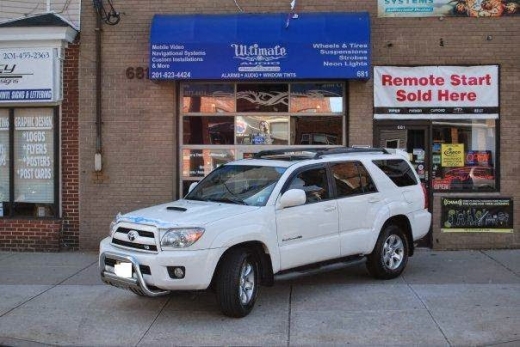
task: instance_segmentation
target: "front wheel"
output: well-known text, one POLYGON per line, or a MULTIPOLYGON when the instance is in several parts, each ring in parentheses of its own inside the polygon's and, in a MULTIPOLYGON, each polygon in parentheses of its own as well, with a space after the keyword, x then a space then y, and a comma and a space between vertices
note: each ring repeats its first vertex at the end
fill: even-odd
POLYGON ((217 300, 223 313, 227 316, 239 318, 248 315, 253 308, 255 303, 258 289, 258 262, 253 254, 247 250, 243 249, 235 249, 226 254, 219 267, 218 276, 216 280, 216 292, 217 300))
POLYGON ((408 241, 403 231, 397 225, 387 225, 379 236, 374 249, 367 259, 367 268, 370 274, 376 278, 383 279, 392 279, 397 277, 403 272, 408 260, 408 241))

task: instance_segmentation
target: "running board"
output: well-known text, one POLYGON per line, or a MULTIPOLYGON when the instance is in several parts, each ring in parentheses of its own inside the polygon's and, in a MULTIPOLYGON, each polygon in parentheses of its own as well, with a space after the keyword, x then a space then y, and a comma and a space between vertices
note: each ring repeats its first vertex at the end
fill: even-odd
POLYGON ((335 266, 336 265, 340 265, 340 267, 352 266, 366 262, 366 256, 362 255, 355 255, 320 262, 284 270, 281 271, 275 274, 275 279, 278 279, 278 277, 285 277, 289 274, 297 275, 306 274, 311 274, 318 273, 325 270, 332 270, 339 267, 335 266))

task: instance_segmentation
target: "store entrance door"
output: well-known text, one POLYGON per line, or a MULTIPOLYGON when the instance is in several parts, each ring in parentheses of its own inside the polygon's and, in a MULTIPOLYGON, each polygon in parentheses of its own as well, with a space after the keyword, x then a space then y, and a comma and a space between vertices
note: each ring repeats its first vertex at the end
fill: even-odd
MULTIPOLYGON (((401 149, 406 151, 427 193, 427 198, 429 202, 428 207, 431 213, 432 205, 431 203, 432 199, 430 179, 431 175, 430 158, 431 158, 429 142, 430 144, 430 128, 428 124, 399 122, 397 125, 394 121, 387 124, 375 125, 374 147, 395 148, 401 149)), ((418 246, 425 247, 432 247, 432 231, 430 227, 430 231, 418 244, 418 246)))

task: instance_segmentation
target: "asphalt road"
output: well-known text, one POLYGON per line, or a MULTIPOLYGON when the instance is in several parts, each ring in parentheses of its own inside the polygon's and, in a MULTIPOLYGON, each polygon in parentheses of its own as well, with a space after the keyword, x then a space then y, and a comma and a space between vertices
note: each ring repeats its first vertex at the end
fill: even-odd
POLYGON ((419 249, 402 276, 390 281, 375 280, 368 275, 363 264, 348 267, 335 265, 312 273, 286 275, 277 278, 274 287, 260 289, 256 307, 250 315, 239 320, 221 316, 213 292, 182 292, 159 298, 141 298, 130 292, 102 284, 97 270, 97 253, 0 253, 0 345, 15 346, 63 345, 70 346, 190 346, 194 345, 317 346, 329 345, 346 346, 520 346, 520 250, 460 251, 445 252, 419 249))

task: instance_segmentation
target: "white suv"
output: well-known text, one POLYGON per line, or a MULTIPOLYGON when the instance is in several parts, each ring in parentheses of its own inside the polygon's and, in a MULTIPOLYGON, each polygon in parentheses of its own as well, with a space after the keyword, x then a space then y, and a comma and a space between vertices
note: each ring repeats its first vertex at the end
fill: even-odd
POLYGON ((390 279, 401 275, 414 249, 413 241, 424 237, 430 228, 431 216, 426 207, 426 199, 420 182, 405 153, 394 150, 346 148, 262 151, 253 158, 236 161, 220 166, 197 184, 193 184, 184 199, 116 216, 110 228, 110 236, 100 242, 100 270, 102 280, 109 284, 129 289, 139 295, 156 296, 167 294, 171 291, 214 289, 223 314, 234 317, 245 317, 253 308, 260 285, 272 285, 276 274, 334 262, 357 261, 365 256, 368 271, 377 278, 390 279))

